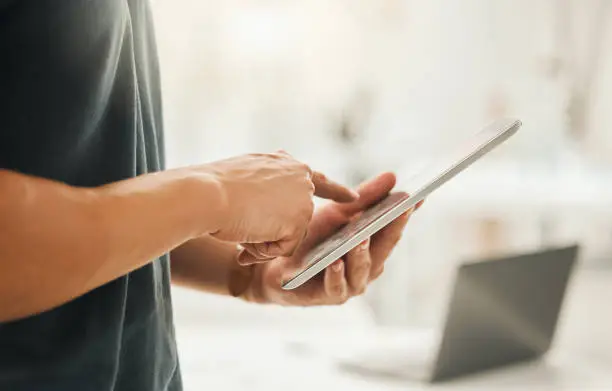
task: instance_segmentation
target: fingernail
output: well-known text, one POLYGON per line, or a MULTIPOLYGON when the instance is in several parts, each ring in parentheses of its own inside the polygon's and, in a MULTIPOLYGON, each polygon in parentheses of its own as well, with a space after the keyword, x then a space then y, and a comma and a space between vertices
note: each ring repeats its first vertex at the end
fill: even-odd
POLYGON ((360 250, 363 251, 367 250, 369 248, 370 240, 371 239, 367 239, 361 243, 359 247, 360 250))
POLYGON ((332 267, 332 270, 335 272, 340 272, 342 270, 343 266, 343 262, 340 260, 341 261, 337 261, 332 267))
POLYGON ((357 200, 360 198, 360 194, 356 191, 354 190, 350 190, 350 192, 354 199, 357 200))

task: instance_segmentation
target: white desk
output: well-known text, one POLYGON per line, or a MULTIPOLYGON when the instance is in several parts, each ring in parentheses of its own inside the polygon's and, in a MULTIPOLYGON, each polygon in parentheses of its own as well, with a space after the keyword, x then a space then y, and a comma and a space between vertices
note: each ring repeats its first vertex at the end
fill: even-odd
MULTIPOLYGON (((341 369, 334 360, 306 349, 292 348, 290 343, 284 343, 291 338, 261 333, 218 333, 202 338, 192 339, 189 353, 185 353, 186 345, 182 345, 183 350, 182 363, 186 391, 205 390, 249 390, 253 391, 290 390, 356 390, 426 390, 432 388, 455 390, 493 389, 516 390, 580 390, 589 389, 612 390, 612 366, 604 361, 563 352, 559 350, 552 352, 545 360, 528 365, 521 365, 461 379, 439 385, 430 385, 406 378, 361 375, 341 369)), ((338 334, 338 339, 344 337, 338 334)))
MULTIPOLYGON (((298 327, 259 327, 254 330, 221 327, 204 329, 187 325, 178 329, 182 366, 186 391, 211 390, 247 390, 252 391, 295 390, 352 390, 423 390, 434 388, 453 390, 488 390, 492 389, 515 390, 612 390, 612 305, 610 301, 612 290, 612 272, 580 272, 576 277, 566 304, 554 348, 544 360, 528 365, 520 365, 434 386, 415 381, 380 377, 366 377, 342 370, 337 365, 334 359, 320 350, 321 345, 328 352, 356 341, 372 339, 377 332, 361 326, 351 328, 348 324, 344 330, 337 326, 329 330, 323 327, 310 327, 306 330, 298 327)), ((392 338, 410 338, 414 331, 393 330, 384 334, 392 338)))

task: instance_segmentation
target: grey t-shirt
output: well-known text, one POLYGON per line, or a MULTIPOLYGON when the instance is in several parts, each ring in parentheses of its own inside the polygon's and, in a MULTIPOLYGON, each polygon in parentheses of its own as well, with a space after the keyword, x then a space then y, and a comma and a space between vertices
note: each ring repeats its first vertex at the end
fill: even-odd
MULTIPOLYGON (((164 169, 162 116, 158 64, 148 0, 0 0, 0 167, 85 187, 100 185, 164 169)), ((171 308, 169 258, 164 256, 135 271, 62 306, 32 317, 0 325, 0 391, 175 391, 181 388, 171 308)))

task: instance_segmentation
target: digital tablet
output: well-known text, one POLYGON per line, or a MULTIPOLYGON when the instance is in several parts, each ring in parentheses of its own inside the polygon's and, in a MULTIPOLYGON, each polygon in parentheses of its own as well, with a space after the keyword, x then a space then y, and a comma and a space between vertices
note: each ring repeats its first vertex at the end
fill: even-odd
POLYGON ((516 133, 522 124, 518 119, 500 119, 492 123, 444 156, 440 156, 423 171, 411 179, 405 192, 393 192, 380 202, 368 209, 357 219, 346 225, 337 232, 311 250, 304 258, 304 267, 291 278, 282 284, 283 289, 290 290, 297 288, 309 280, 344 255, 407 211, 435 190, 516 133))

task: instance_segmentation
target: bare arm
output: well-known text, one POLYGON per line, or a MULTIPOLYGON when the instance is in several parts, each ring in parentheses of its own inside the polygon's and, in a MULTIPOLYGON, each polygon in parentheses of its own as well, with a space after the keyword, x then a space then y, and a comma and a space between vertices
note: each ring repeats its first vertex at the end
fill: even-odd
POLYGON ((146 264, 151 260, 193 239, 210 234, 225 241, 243 243, 252 247, 253 257, 268 257, 292 253, 303 237, 312 213, 313 195, 345 202, 354 199, 352 191, 327 179, 284 153, 246 155, 209 164, 150 174, 92 189, 77 188, 60 183, 0 169, 0 322, 14 320, 54 308, 86 293, 146 264))
POLYGON ((14 320, 54 308, 146 264, 152 259, 195 237, 218 229, 214 224, 219 192, 213 179, 208 183, 200 177, 198 181, 180 176, 180 171, 148 175, 95 189, 76 188, 55 182, 0 169, 0 322, 14 320), (204 210, 208 213, 197 213, 204 210))
POLYGON ((235 244, 220 241, 208 235, 187 242, 171 252, 171 260, 172 282, 177 285, 216 294, 238 297, 243 295, 250 282, 252 268, 240 266, 237 261, 239 252, 235 244))

